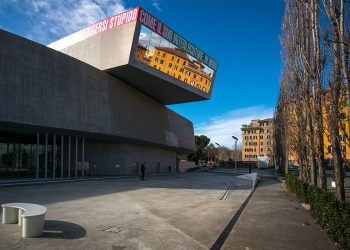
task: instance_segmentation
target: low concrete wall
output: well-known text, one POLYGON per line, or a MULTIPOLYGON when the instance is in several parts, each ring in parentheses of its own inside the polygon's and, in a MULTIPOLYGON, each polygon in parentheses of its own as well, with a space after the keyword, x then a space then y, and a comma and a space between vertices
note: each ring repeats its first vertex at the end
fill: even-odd
POLYGON ((179 165, 180 172, 186 172, 190 169, 196 168, 195 167, 195 162, 189 161, 181 161, 180 160, 179 165))

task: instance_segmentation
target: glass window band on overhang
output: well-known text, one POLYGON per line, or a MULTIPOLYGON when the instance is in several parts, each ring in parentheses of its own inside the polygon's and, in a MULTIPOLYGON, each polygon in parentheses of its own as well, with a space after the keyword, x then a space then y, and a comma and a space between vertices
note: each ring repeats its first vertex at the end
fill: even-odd
POLYGON ((151 30, 142 25, 137 46, 135 57, 137 60, 142 62, 189 85, 206 93, 210 92, 212 85, 215 71, 167 40, 151 30))

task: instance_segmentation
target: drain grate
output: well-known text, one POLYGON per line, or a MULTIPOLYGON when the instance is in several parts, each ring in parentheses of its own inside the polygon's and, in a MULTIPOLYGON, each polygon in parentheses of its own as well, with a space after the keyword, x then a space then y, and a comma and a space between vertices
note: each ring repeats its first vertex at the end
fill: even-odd
POLYGON ((112 226, 114 227, 110 227, 108 228, 103 230, 103 231, 111 233, 119 233, 125 230, 126 230, 126 229, 116 226, 112 226))

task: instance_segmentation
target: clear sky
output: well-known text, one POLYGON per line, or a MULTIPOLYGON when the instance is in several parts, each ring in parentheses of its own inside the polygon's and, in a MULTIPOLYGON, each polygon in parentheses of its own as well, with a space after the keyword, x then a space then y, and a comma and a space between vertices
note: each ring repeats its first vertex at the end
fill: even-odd
POLYGON ((119 13, 124 10, 139 6, 144 8, 177 32, 200 48, 219 62, 211 100, 168 106, 193 122, 196 134, 206 134, 214 142, 230 147, 234 144, 231 135, 241 138, 240 128, 242 124, 249 123, 251 119, 272 117, 277 98, 279 77, 281 72, 279 35, 283 13, 283 0, 112 0, 0 0, 0 28, 46 45, 106 17, 119 13))

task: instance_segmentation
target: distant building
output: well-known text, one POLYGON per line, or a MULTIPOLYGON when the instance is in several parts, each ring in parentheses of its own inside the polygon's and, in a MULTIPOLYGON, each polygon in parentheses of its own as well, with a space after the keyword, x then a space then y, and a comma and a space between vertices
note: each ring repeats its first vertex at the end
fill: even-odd
POLYGON ((259 156, 262 157, 266 157, 272 158, 273 154, 272 155, 273 145, 273 119, 271 118, 261 120, 257 119, 252 120, 249 125, 242 125, 241 132, 242 130, 242 161, 257 161, 259 156))

